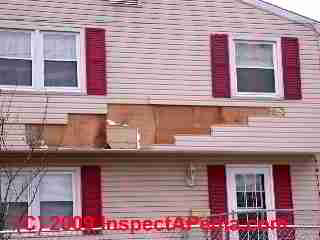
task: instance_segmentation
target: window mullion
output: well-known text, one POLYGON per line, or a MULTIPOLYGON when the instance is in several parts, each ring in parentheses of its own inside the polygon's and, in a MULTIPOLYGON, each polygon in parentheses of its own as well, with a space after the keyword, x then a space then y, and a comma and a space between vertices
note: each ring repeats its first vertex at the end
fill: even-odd
POLYGON ((83 89, 83 85, 81 76, 85 73, 82 73, 81 52, 81 41, 80 39, 81 35, 77 34, 79 35, 76 35, 76 54, 77 70, 77 86, 79 89, 83 89))
POLYGON ((35 53, 33 58, 34 64, 33 63, 35 75, 34 73, 33 77, 34 75, 33 81, 35 89, 43 89, 44 85, 44 65, 43 46, 43 37, 42 33, 38 30, 36 31, 35 32, 35 41, 33 41, 34 45, 34 49, 35 53))
POLYGON ((273 47, 273 55, 274 69, 275 85, 275 91, 276 95, 279 95, 280 91, 279 76, 278 68, 277 51, 277 44, 274 44, 273 47))

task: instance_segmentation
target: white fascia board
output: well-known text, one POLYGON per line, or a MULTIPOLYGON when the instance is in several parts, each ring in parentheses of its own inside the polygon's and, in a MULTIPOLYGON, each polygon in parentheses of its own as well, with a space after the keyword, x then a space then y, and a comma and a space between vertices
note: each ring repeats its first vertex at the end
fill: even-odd
POLYGON ((250 5, 252 5, 260 9, 265 10, 279 16, 281 16, 293 21, 303 24, 308 24, 315 25, 319 24, 319 22, 310 18, 303 16, 299 14, 282 8, 277 6, 270 3, 265 2, 261 0, 239 0, 250 5))

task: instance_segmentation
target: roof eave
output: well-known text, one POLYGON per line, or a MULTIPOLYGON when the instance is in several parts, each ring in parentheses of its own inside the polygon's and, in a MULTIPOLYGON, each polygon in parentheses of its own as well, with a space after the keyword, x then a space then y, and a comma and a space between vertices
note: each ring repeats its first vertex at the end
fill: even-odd
POLYGON ((294 12, 266 2, 261 0, 239 0, 250 5, 252 5, 258 8, 272 13, 279 16, 284 17, 295 22, 303 24, 310 24, 316 27, 320 22, 305 16, 299 14, 294 12))

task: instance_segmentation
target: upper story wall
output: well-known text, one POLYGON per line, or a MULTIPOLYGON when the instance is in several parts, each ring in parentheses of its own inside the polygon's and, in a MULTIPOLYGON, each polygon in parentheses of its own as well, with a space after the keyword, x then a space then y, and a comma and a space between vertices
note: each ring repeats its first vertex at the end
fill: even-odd
MULTIPOLYGON (((300 41, 303 100, 307 102, 317 101, 317 86, 316 77, 319 73, 319 52, 316 34, 311 28, 261 10, 237 0, 197 1, 162 1, 140 0, 138 6, 121 4, 112 4, 105 0, 96 0, 88 2, 70 0, 34 1, 29 0, 19 1, 12 1, 0 5, 1 22, 0 27, 29 28, 44 30, 78 31, 86 27, 101 27, 106 29, 108 102, 145 103, 161 103, 168 104, 178 102, 182 104, 207 104, 211 105, 222 104, 248 105, 248 101, 232 99, 213 99, 212 94, 209 35, 213 33, 246 34, 253 38, 257 36, 264 38, 289 36, 298 37, 300 41)), ((272 104, 271 100, 265 100, 252 99, 250 104, 259 105, 272 104)), ((280 104, 286 105, 284 100, 280 104)))

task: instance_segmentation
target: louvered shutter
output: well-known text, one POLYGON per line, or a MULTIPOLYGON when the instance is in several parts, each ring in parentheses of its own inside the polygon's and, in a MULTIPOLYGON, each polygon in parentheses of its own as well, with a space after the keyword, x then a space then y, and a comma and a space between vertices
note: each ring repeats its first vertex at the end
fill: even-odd
POLYGON ((86 28, 86 59, 87 81, 87 95, 106 95, 106 88, 107 84, 106 77, 106 66, 105 33, 105 29, 90 28, 86 28))
POLYGON ((230 98, 230 77, 229 56, 228 39, 228 35, 224 34, 213 34, 210 39, 211 43, 211 50, 212 84, 212 93, 213 97, 220 98, 230 98))

